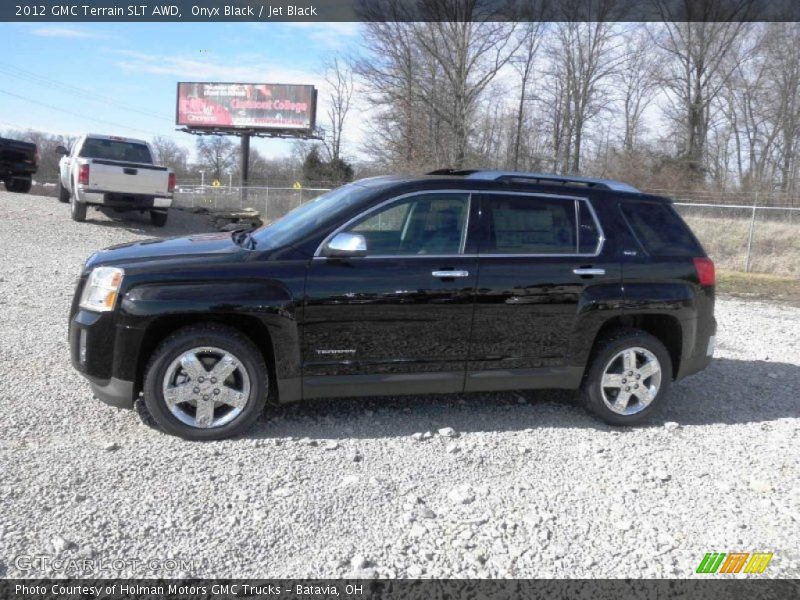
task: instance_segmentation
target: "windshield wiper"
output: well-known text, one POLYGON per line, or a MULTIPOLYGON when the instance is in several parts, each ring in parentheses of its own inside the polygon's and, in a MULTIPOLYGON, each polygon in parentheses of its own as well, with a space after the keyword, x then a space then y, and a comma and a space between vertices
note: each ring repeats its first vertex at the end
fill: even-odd
POLYGON ((251 234, 251 229, 244 228, 235 230, 230 234, 233 242, 242 247, 251 250, 255 249, 256 245, 256 240, 251 234))

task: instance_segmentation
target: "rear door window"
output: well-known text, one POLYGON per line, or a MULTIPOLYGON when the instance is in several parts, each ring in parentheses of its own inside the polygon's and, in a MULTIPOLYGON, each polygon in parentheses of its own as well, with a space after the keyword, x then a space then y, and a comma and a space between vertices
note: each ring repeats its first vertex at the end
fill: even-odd
POLYGON ((518 195, 488 195, 483 197, 481 213, 485 224, 484 239, 480 247, 481 254, 526 254, 537 255, 560 254, 577 254, 577 244, 576 206, 574 199, 560 199, 518 195))
POLYGON ((671 206, 665 203, 637 201, 626 201, 621 204, 621 210, 632 231, 642 247, 650 256, 703 256, 702 250, 687 226, 671 206))

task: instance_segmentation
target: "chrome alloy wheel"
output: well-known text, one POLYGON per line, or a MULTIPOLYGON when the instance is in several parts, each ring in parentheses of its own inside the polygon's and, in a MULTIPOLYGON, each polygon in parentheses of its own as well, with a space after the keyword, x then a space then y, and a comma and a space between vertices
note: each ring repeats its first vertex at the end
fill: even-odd
POLYGON ((242 362, 230 352, 214 347, 198 347, 184 352, 169 365, 162 383, 163 396, 166 404, 171 413, 184 424, 199 428, 211 428, 223 426, 237 417, 244 409, 248 401, 250 393, 250 378, 242 362))
POLYGON ((660 363, 655 355, 649 350, 639 347, 632 347, 617 353, 605 366, 601 382, 601 391, 603 400, 608 408, 619 415, 631 415, 641 412, 655 399, 661 386, 662 371, 660 363))

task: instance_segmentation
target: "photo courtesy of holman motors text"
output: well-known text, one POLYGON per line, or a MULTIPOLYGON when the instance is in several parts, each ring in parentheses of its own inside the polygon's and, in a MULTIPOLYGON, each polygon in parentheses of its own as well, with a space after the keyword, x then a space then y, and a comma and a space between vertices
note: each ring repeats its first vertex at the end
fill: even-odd
POLYGON ((14 589, 15 594, 26 596, 55 596, 76 595, 92 597, 123 596, 159 596, 168 595, 193 596, 210 594, 216 596, 278 596, 288 594, 299 596, 338 596, 342 594, 358 597, 364 593, 364 585, 360 583, 314 585, 297 583, 283 584, 230 583, 208 584, 177 583, 152 585, 133 583, 114 583, 94 585, 64 584, 55 583, 47 585, 37 585, 15 584, 14 589))

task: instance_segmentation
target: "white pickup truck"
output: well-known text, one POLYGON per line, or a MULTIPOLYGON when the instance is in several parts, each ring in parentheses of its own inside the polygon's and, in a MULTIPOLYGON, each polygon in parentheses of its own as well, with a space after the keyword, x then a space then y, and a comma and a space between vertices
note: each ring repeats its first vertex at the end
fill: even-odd
POLYGON ((121 137, 89 134, 79 138, 70 151, 60 145, 56 150, 60 155, 58 191, 60 202, 70 202, 72 219, 76 221, 85 221, 88 205, 120 211, 149 211, 152 225, 165 226, 175 187, 175 174, 171 169, 153 164, 151 147, 145 141, 121 137))

